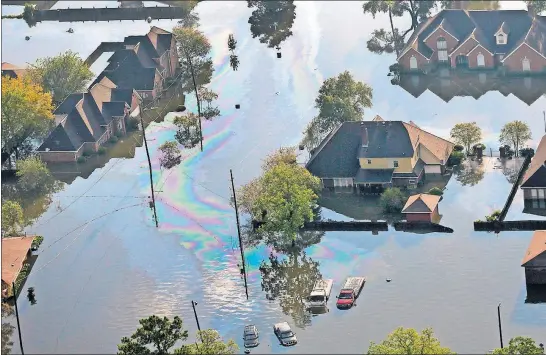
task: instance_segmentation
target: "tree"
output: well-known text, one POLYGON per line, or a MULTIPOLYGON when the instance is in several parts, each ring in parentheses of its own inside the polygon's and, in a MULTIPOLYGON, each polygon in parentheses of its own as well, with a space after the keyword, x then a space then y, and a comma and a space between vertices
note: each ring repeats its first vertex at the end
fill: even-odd
POLYGON ((85 91, 89 82, 94 75, 85 62, 80 58, 78 54, 69 50, 56 56, 38 59, 29 71, 29 76, 34 83, 41 86, 45 91, 51 93, 54 104, 59 105, 68 96, 73 93, 85 91))
POLYGON ((282 147, 273 153, 268 155, 264 160, 262 166, 262 171, 267 171, 282 163, 290 165, 296 165, 297 161, 296 148, 294 147, 282 147))
POLYGON ((194 147, 199 143, 200 139, 199 118, 193 113, 190 112, 186 115, 182 116, 178 116, 174 118, 174 123, 177 127, 177 131, 175 135, 177 142, 187 149, 190 149, 194 147))
POLYGON ((238 57, 235 53, 237 42, 234 37, 233 34, 229 34, 228 39, 228 48, 231 53, 230 56, 230 65, 234 71, 237 71, 239 65, 239 61, 238 57))
POLYGON ((378 344, 371 342, 370 346, 368 350, 368 354, 411 354, 415 355, 436 354, 452 354, 451 349, 444 347, 442 347, 438 339, 434 336, 432 328, 425 328, 420 334, 415 329, 399 327, 395 331, 388 335, 387 339, 378 344))
MULTIPOLYGON (((349 72, 345 71, 336 77, 330 78, 324 82, 319 90, 319 94, 315 101, 315 107, 319 110, 319 114, 312 120, 314 121, 307 129, 304 133, 306 138, 312 134, 318 133, 320 137, 315 139, 321 141, 331 131, 340 124, 347 121, 362 121, 364 113, 364 108, 368 108, 372 107, 373 90, 369 85, 355 80, 349 72), (313 132, 308 131, 312 129, 313 132)), ((308 143, 312 139, 307 139, 308 143)))
POLYGON ((540 14, 546 11, 546 2, 542 0, 527 0, 525 2, 529 11, 531 11, 537 14, 540 14))
POLYGON ((470 153, 472 145, 479 142, 482 138, 482 134, 481 129, 475 122, 470 123, 459 123, 454 126, 450 131, 450 135, 455 141, 455 142, 464 146, 466 150, 467 155, 470 153))
POLYGON ((180 150, 176 141, 168 141, 164 143, 159 147, 161 154, 159 160, 161 166, 169 169, 177 165, 181 162, 181 154, 180 150))
POLYGON ((181 318, 175 316, 172 321, 165 317, 161 318, 155 315, 139 320, 140 326, 130 337, 123 337, 118 347, 118 354, 123 355, 156 354, 158 355, 169 354, 169 350, 174 346, 177 341, 182 340, 186 340, 188 336, 187 330, 183 330, 183 323, 181 318), (153 347, 153 350, 149 350, 149 346, 153 347))
POLYGON ((291 30, 296 16, 295 11, 296 6, 293 1, 279 0, 281 1, 269 1, 247 0, 248 8, 255 8, 252 13, 248 21, 253 38, 258 37, 260 42, 266 44, 270 48, 275 48, 280 49, 280 44, 293 34, 291 30))
POLYGON ((18 183, 23 191, 39 194, 41 194, 52 189, 53 185, 55 185, 55 180, 44 163, 37 157, 29 157, 29 158, 19 161, 18 166, 18 170, 16 174, 18 178, 18 183))
POLYGON ((173 29, 173 33, 176 39, 178 52, 180 59, 180 69, 183 74, 181 78, 182 87, 185 92, 194 91, 197 103, 198 115, 199 133, 201 144, 201 151, 203 138, 201 124, 202 111, 201 106, 201 99, 198 92, 199 87, 209 84, 214 70, 212 60, 210 56, 211 45, 203 33, 194 27, 187 27, 177 26, 173 29))
POLYGON ((304 327, 311 324, 311 319, 312 315, 306 311, 306 299, 312 290, 316 281, 322 278, 319 268, 319 262, 307 257, 306 252, 290 252, 286 258, 279 260, 279 257, 271 253, 268 262, 263 260, 259 268, 262 278, 262 291, 265 291, 267 300, 279 300, 280 307, 285 314, 291 316, 298 327, 304 327))
POLYGON ((443 190, 437 187, 432 187, 428 192, 428 194, 440 196, 444 195, 443 194, 443 190))
MULTIPOLYGON (((2 322, 1 327, 1 354, 10 355, 13 344, 12 340, 11 342, 11 337, 15 329, 14 326, 7 322, 2 322)), ((11 316, 14 312, 13 311, 13 307, 6 303, 2 302, 1 307, 1 314, 2 318, 11 316)))
POLYGON ((472 161, 467 161, 466 164, 460 165, 453 170, 455 177, 456 181, 460 182, 462 186, 474 186, 480 182, 483 178, 485 173, 483 166, 472 161))
POLYGON ((198 26, 199 20, 199 16, 193 11, 198 2, 194 0, 186 0, 182 1, 170 1, 176 3, 170 5, 172 6, 183 7, 187 10, 186 14, 177 22, 183 27, 191 27, 193 28, 198 26))
POLYGON ((372 32, 372 36, 370 40, 368 40, 367 45, 368 50, 373 53, 379 54, 396 52, 398 57, 398 54, 403 48, 405 44, 404 39, 399 32, 397 28, 393 28, 392 32, 388 32, 384 29, 375 30, 372 32))
POLYGON ((514 150, 516 156, 519 156, 520 147, 533 137, 532 136, 529 126, 524 122, 517 120, 515 120, 504 125, 501 131, 499 139, 500 143, 503 144, 510 145, 514 150))
POLYGON ((2 214, 1 223, 1 229, 2 237, 7 237, 11 236, 16 235, 20 232, 24 222, 23 217, 23 211, 19 203, 9 200, 2 203, 2 207, 1 210, 2 214))
POLYGON ((218 331, 211 329, 206 329, 197 332, 196 338, 201 340, 203 342, 184 345, 181 349, 176 349, 174 353, 179 354, 200 355, 198 354, 213 355, 236 354, 239 350, 239 348, 235 342, 231 339, 225 342, 222 339, 218 331))
POLYGON ((25 3, 23 12, 22 17, 26 22, 29 27, 33 27, 37 24, 36 17, 36 5, 28 3, 25 3))
POLYGON ((398 188, 394 187, 395 188, 388 188, 384 190, 380 197, 379 203, 383 211, 387 213, 400 213, 406 201, 406 197, 404 193, 398 188))
POLYGON ((514 338, 510 339, 508 347, 494 349, 492 353, 497 354, 526 355, 545 354, 544 347, 537 346, 536 342, 532 338, 519 336, 514 338))
POLYGON ((19 159, 19 148, 27 141, 42 139, 54 122, 52 112, 53 107, 50 94, 44 93, 41 87, 30 82, 26 76, 14 79, 7 77, 2 78, 2 91, 1 105, 2 109, 1 122, 1 129, 2 155, 7 154, 10 156, 15 152, 15 158, 19 159))
POLYGON ((449 159, 448 160, 448 164, 451 166, 460 165, 461 163, 465 158, 465 156, 463 152, 461 151, 453 151, 450 155, 449 159))
POLYGON ((211 120, 215 117, 220 116, 220 111, 218 107, 212 104, 214 100, 218 99, 218 95, 212 91, 203 86, 198 89, 200 100, 205 103, 204 110, 202 106, 202 116, 207 120, 211 120))

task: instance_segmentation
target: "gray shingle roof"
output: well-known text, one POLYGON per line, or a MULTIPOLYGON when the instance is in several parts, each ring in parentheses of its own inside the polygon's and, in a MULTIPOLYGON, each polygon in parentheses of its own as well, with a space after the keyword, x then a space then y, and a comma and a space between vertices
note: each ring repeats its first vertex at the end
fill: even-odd
POLYGON ((391 183, 394 169, 359 169, 354 179, 356 183, 391 183))
POLYGON ((64 101, 55 109, 54 114, 57 115, 67 114, 71 112, 74 108, 74 107, 83 97, 83 93, 73 93, 66 97, 64 101))
MULTIPOLYGON (((368 147, 359 149, 359 158, 378 158, 409 157, 413 156, 414 150, 406 128, 401 121, 363 121, 364 125, 367 129, 369 142, 368 147)), ((354 128, 356 132, 362 131, 358 122, 354 128)))

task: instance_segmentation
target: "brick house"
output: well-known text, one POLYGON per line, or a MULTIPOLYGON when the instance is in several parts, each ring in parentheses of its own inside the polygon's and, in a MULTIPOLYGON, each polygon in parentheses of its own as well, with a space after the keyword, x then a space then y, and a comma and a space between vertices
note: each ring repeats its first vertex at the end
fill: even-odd
POLYGON ((397 59, 404 71, 420 71, 427 72, 439 65, 450 68, 458 67, 483 70, 501 68, 509 73, 545 73, 546 63, 546 21, 544 16, 535 15, 533 12, 521 10, 510 10, 472 11, 466 10, 446 9, 420 24, 409 39, 406 45, 397 59))
POLYGON ((536 205, 537 209, 540 209, 540 206, 544 206, 546 202, 546 135, 544 135, 541 140, 537 148, 529 166, 522 180, 521 188, 523 191, 525 207, 536 205))
POLYGON ((522 261, 522 265, 521 266, 525 268, 525 274, 526 284, 537 284, 546 285, 546 230, 535 231, 528 248, 522 261))
POLYGON ((530 106, 546 93, 546 81, 542 77, 524 76, 506 76, 497 71, 483 71, 478 73, 474 72, 462 71, 455 70, 448 73, 449 77, 442 76, 444 70, 450 71, 448 69, 442 68, 435 73, 429 73, 428 75, 410 74, 401 74, 398 85, 416 98, 428 90, 446 102, 448 102, 455 97, 471 97, 478 99, 490 91, 496 91, 500 93, 504 96, 513 95, 530 106))
POLYGON ((100 82, 96 83, 86 93, 78 93, 69 95, 54 112, 56 126, 36 151, 44 162, 74 162, 86 152, 90 153, 97 152, 100 146, 104 145, 113 135, 125 135, 127 122, 131 118, 139 115, 141 97, 133 90, 116 88, 107 78, 103 78, 100 82))
POLYGON ((165 86, 165 80, 175 75, 179 66, 176 42, 173 34, 157 27, 153 26, 148 34, 139 36, 129 36, 124 39, 123 49, 117 50, 108 60, 108 65, 92 85, 106 77, 120 89, 134 89, 144 101, 149 102, 157 98, 165 86))
POLYGON ((371 191, 380 191, 384 188, 393 186, 409 188, 415 188, 427 176, 442 176, 445 172, 445 166, 455 144, 421 129, 411 122, 407 123, 399 121, 386 121, 377 115, 372 121, 352 122, 345 122, 332 131, 313 152, 306 166, 310 173, 320 178, 323 188, 338 190, 348 189, 352 190, 357 189, 362 192, 371 191))

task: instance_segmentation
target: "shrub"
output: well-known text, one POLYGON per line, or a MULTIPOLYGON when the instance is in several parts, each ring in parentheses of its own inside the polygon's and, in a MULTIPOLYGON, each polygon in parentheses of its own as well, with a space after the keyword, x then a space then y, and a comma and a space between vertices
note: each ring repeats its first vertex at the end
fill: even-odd
POLYGON ((522 148, 524 149, 520 149, 520 156, 523 157, 527 157, 528 155, 532 158, 533 157, 535 152, 533 148, 522 148))
POLYGON ((124 135, 120 132, 116 132, 115 135, 118 139, 122 137, 124 135))
POLYGON ((115 136, 111 136, 113 137, 110 137, 109 142, 115 144, 113 143, 117 143, 118 139, 119 138, 115 136))
POLYGON ((442 189, 438 188, 439 187, 435 187, 431 188, 428 192, 428 194, 440 196, 444 195, 443 194, 443 193, 442 189))
POLYGON ((487 216, 486 217, 486 221, 489 222, 493 222, 498 220, 501 213, 501 211, 499 210, 495 210, 491 215, 487 216))
POLYGON ((463 152, 461 151, 453 151, 450 156, 448 160, 448 165, 452 166, 454 165, 458 165, 464 160, 465 156, 463 152))
POLYGON ((106 148, 101 146, 100 148, 99 146, 98 153, 100 155, 104 155, 106 152, 106 148))
POLYGON ((474 145, 474 149, 480 149, 485 150, 486 146, 482 143, 477 143, 479 144, 474 145))
POLYGON ((82 155, 85 157, 87 157, 91 156, 91 153, 88 151, 84 151, 82 155))
POLYGON ((77 159, 77 163, 85 163, 87 159, 85 156, 81 156, 77 159))
POLYGON ((454 152, 462 152, 464 149, 465 148, 461 145, 455 145, 453 149, 454 152))
POLYGON ((406 200, 406 195, 398 188, 387 188, 381 195, 379 203, 384 212, 389 213, 397 213, 401 212, 406 200))
POLYGON ((139 127, 139 120, 135 118, 132 118, 128 120, 127 125, 127 129, 130 130, 137 130, 139 127))
POLYGON ((44 236, 36 236, 33 241, 31 246, 33 250, 37 250, 42 243, 44 238, 42 237, 44 236))

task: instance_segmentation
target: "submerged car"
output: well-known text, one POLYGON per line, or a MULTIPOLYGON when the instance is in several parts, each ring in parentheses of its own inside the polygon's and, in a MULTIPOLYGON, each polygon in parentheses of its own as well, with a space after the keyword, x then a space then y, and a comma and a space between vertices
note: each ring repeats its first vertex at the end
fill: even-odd
POLYGON ((279 340, 282 345, 287 346, 297 345, 297 340, 296 335, 291 329, 288 323, 286 322, 281 322, 283 323, 278 323, 274 325, 273 329, 275 334, 279 340))
POLYGON ((250 348, 255 347, 259 345, 259 334, 256 326, 254 325, 246 325, 244 329, 244 334, 243 338, 244 342, 244 347, 246 348, 250 348))

